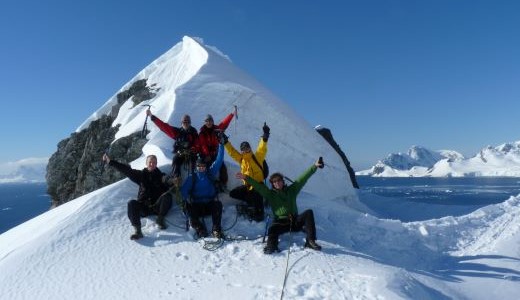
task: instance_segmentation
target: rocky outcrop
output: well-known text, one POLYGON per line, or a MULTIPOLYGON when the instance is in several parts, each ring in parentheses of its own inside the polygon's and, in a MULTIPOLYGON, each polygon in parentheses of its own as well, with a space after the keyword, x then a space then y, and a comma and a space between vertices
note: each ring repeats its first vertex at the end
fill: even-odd
POLYGON ((322 127, 316 129, 322 136, 335 150, 340 156, 342 159, 348 171, 352 185, 354 188, 359 189, 359 185, 358 184, 355 176, 355 172, 351 166, 349 161, 345 154, 342 150, 340 146, 338 145, 334 139, 330 129, 322 127))
POLYGON ((113 106, 111 115, 105 115, 90 123, 89 127, 79 132, 72 133, 70 137, 58 142, 57 150, 50 158, 47 167, 46 179, 48 187, 47 191, 51 198, 53 207, 57 206, 119 180, 124 177, 120 173, 104 165, 101 159, 106 150, 112 158, 124 163, 132 161, 141 156, 143 147, 147 140, 141 136, 141 132, 137 132, 114 142, 118 126, 112 126, 121 105, 131 97, 135 105, 155 95, 146 84, 146 80, 138 80, 127 90, 117 94, 118 104, 113 106))

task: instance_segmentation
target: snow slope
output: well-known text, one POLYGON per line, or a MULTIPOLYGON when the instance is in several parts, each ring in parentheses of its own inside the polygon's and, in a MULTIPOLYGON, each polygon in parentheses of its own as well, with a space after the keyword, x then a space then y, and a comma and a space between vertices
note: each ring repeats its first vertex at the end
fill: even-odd
MULTIPOLYGON (((512 197, 503 203, 486 207, 464 216, 408 223, 377 218, 378 212, 366 209, 362 202, 372 195, 358 193, 348 185, 348 175, 339 157, 305 121, 253 79, 233 66, 228 58, 197 40, 187 37, 132 79, 147 78, 160 89, 156 97, 148 102, 157 115, 172 123, 178 122, 182 114, 189 112, 195 123, 209 112, 218 120, 231 111, 233 105, 239 105, 239 120, 228 129, 234 145, 245 139, 253 143, 261 135, 261 126, 265 120, 272 128, 268 154, 271 171, 281 170, 291 177, 298 175, 319 156, 323 156, 327 166, 313 175, 299 198, 299 210, 312 208, 316 215, 318 241, 324 249, 318 252, 302 248, 304 237, 302 233, 284 234, 280 242, 281 252, 270 256, 262 254, 264 223, 253 223, 242 219, 236 220, 235 201, 221 194, 224 207, 223 226, 228 236, 248 238, 227 242, 215 251, 207 251, 184 230, 184 218, 176 205, 168 215, 169 228, 162 231, 156 227, 152 218, 143 219, 145 237, 137 242, 129 240, 131 229, 126 214, 126 202, 136 196, 138 186, 125 179, 64 204, 0 235, 0 294, 2 299, 278 299, 284 290, 284 299, 516 299, 520 285, 520 197, 512 197), (287 263, 288 271, 286 286, 282 290, 287 263)), ((144 107, 124 103, 114 125, 121 124, 118 137, 140 130, 144 120, 144 107)), ((158 154, 162 170, 168 170, 172 140, 150 125, 149 143, 143 148, 144 154, 158 154)), ((115 98, 111 98, 77 130, 111 109, 115 98)), ((142 157, 131 164, 138 169, 145 165, 142 157)), ((225 155, 231 173, 238 168, 225 155)))
MULTIPOLYGON (((300 199, 300 208, 313 208, 316 214, 319 241, 323 247, 322 253, 302 248, 304 236, 301 232, 282 236, 280 246, 283 252, 269 256, 263 254, 261 238, 264 226, 241 219, 226 233, 231 236, 246 235, 250 240, 226 242, 223 247, 213 252, 205 250, 183 229, 184 220, 177 207, 168 215, 169 229, 159 231, 152 219, 144 219, 145 238, 136 243, 127 238, 131 232, 126 216, 126 203, 138 190, 129 180, 124 180, 58 207, 0 235, 0 287, 3 299, 269 299, 280 298, 289 246, 289 271, 284 299, 516 299, 520 282, 520 197, 512 197, 503 203, 483 208, 465 216, 409 223, 379 219, 372 215, 351 209, 342 201, 327 201, 305 193, 300 199)), ((235 213, 232 200, 224 197, 225 210, 223 224, 227 229, 234 224, 235 213)))

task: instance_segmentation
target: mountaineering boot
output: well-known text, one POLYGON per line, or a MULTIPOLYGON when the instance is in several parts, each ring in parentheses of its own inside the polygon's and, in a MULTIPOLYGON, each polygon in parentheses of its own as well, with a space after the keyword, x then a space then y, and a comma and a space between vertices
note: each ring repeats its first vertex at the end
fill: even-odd
POLYGON ((130 237, 131 240, 137 240, 144 237, 143 236, 143 235, 140 227, 136 226, 134 226, 135 232, 130 237))
POLYGON ((163 230, 167 228, 167 226, 165 222, 164 216, 158 216, 156 220, 156 223, 161 230, 163 230))
POLYGON ((202 226, 199 227, 195 228, 194 228, 196 232, 197 237, 199 238, 203 238, 208 236, 207 230, 202 226))
POLYGON ((271 254, 275 252, 280 252, 279 247, 278 249, 277 245, 268 243, 264 248, 263 250, 264 254, 271 254))
POLYGON ((213 230, 212 234, 214 238, 216 238, 220 239, 224 237, 223 233, 221 232, 223 231, 216 229, 218 230, 213 230))
POLYGON ((278 243, 277 238, 270 238, 268 237, 266 246, 265 246, 263 250, 264 254, 271 254, 275 252, 280 252, 280 250, 278 248, 278 243))
POLYGON ((304 246, 305 248, 309 248, 315 250, 320 251, 322 247, 321 246, 317 244, 315 240, 306 240, 306 242, 304 246))

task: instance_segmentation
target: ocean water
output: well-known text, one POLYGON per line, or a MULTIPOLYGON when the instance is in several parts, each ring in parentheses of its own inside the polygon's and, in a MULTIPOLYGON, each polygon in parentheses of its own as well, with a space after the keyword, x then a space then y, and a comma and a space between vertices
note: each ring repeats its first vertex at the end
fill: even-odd
POLYGON ((500 177, 456 178, 376 178, 365 176, 356 176, 360 187, 364 193, 374 194, 381 197, 364 203, 370 208, 378 212, 379 216, 404 221, 417 221, 448 216, 458 216, 470 213, 480 207, 503 202, 512 196, 520 195, 520 178, 500 177))
MULTIPOLYGON (((466 214, 484 206, 503 202, 511 196, 516 196, 520 194, 520 178, 376 178, 364 176, 356 176, 362 192, 379 196, 376 200, 370 198, 365 204, 379 214, 380 217, 396 219, 403 221, 417 221, 435 218, 440 218, 448 215, 455 216, 466 214)), ((38 183, 36 184, 0 184, 0 234, 48 210, 51 204, 51 199, 46 193, 46 183, 38 183)))
POLYGON ((0 184, 0 234, 48 210, 51 204, 51 199, 46 193, 47 185, 44 183, 21 183, 19 184, 0 184))

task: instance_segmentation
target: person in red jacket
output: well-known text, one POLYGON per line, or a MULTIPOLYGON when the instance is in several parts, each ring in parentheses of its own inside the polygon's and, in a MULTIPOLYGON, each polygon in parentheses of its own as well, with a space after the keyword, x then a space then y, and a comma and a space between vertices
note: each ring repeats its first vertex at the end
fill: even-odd
MULTIPOLYGON (((217 156, 217 152, 219 143, 218 134, 225 131, 236 113, 232 112, 223 119, 221 121, 218 125, 215 125, 212 115, 208 114, 204 121, 204 125, 200 129, 199 134, 199 138, 198 142, 199 150, 200 155, 207 165, 211 165, 212 162, 214 162, 217 156)), ((224 163, 223 163, 219 171, 219 180, 222 187, 225 188, 228 180, 227 169, 224 163)))
POLYGON ((186 159, 189 159, 191 164, 190 171, 193 171, 197 157, 198 149, 198 134, 196 129, 191 126, 191 119, 189 115, 184 115, 181 120, 181 127, 174 127, 164 122, 154 115, 153 115, 149 109, 145 112, 159 128, 162 131, 170 137, 175 140, 173 147, 172 172, 174 178, 180 178, 181 174, 181 166, 186 159))

